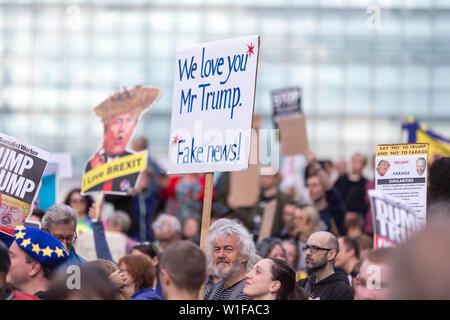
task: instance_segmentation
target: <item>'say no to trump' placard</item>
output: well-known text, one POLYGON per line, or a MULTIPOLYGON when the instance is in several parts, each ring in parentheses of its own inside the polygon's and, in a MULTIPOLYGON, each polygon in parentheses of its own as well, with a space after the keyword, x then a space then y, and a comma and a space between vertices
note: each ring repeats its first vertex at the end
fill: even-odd
POLYGON ((407 205, 416 213, 418 219, 426 220, 426 205, 427 181, 428 155, 429 145, 426 143, 412 143, 413 144, 378 145, 376 154, 375 189, 398 200, 407 205))
POLYGON ((210 172, 219 171, 234 171, 247 169, 249 156, 252 118, 254 106, 254 100, 259 48, 259 36, 255 35, 201 44, 191 47, 179 49, 176 55, 176 61, 169 147, 169 157, 168 174, 174 174, 210 172))

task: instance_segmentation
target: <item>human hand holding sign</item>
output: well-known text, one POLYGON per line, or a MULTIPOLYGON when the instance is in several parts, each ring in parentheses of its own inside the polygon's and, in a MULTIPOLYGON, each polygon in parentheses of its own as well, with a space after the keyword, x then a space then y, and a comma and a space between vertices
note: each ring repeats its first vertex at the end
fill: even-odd
POLYGON ((104 155, 100 155, 99 151, 97 151, 94 156, 90 162, 92 168, 95 168, 105 163, 106 160, 104 155))
POLYGON ((89 213, 88 211, 89 217, 92 221, 93 222, 97 222, 101 220, 102 213, 103 209, 103 199, 104 195, 103 192, 102 192, 94 204, 89 208, 89 213))

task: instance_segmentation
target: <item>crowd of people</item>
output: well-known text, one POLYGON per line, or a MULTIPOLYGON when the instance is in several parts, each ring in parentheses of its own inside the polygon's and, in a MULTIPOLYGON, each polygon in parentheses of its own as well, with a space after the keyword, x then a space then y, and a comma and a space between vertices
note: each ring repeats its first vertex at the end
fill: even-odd
MULTIPOLYGON (((44 211, 36 208, 31 216, 42 225, 40 229, 29 226, 18 226, 14 232, 14 242, 9 247, 0 241, 0 298, 5 299, 37 299, 178 300, 293 300, 414 299, 450 299, 450 279, 446 274, 450 266, 450 260, 443 254, 450 246, 450 158, 436 159, 428 169, 428 203, 427 226, 411 239, 395 248, 373 249, 373 225, 367 191, 374 188, 374 181, 364 177, 363 171, 369 162, 365 155, 357 153, 352 156, 348 170, 344 161, 317 160, 313 152, 309 151, 304 155, 307 161, 301 190, 281 190, 283 175, 273 167, 260 168, 260 198, 250 207, 236 207, 229 191, 229 173, 222 173, 214 186, 210 225, 205 250, 199 249, 205 176, 201 174, 168 176, 151 157, 135 188, 124 195, 106 195, 104 199, 115 211, 105 217, 92 196, 81 194, 80 189, 71 190, 62 204, 56 204, 44 211), (87 261, 76 252, 77 236, 87 230, 93 233, 97 260, 87 261), (114 261, 106 236, 110 232, 117 232, 126 237, 126 254, 114 261)), ((133 149, 142 150, 149 146, 144 136, 133 140, 133 149)), ((371 170, 376 170, 373 157, 371 170)))

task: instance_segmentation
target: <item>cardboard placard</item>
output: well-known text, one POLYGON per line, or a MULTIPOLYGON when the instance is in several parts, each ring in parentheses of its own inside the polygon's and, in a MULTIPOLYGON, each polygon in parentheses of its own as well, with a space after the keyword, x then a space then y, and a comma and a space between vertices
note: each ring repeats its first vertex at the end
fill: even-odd
POLYGON ((415 212, 418 219, 422 219, 424 224, 426 219, 427 180, 428 158, 429 145, 426 143, 414 143, 412 144, 380 145, 377 146, 375 169, 375 189, 386 195, 390 196, 408 206, 415 212))
POLYGON ((304 115, 300 116, 280 119, 279 123, 280 131, 280 139, 283 155, 284 156, 292 156, 300 154, 304 154, 308 148, 308 144, 306 126, 306 119, 304 115))
POLYGON ((127 149, 129 142, 134 134, 136 126, 144 113, 158 100, 162 93, 159 88, 138 86, 130 90, 125 90, 122 92, 117 92, 105 100, 95 108, 95 113, 102 119, 104 132, 102 145, 88 161, 85 167, 85 171, 82 180, 81 194, 99 191, 109 194, 125 194, 136 185, 139 175, 147 166, 147 152, 135 153, 131 150, 127 149))
POLYGON ((273 113, 273 119, 275 128, 279 128, 279 121, 284 118, 296 117, 302 115, 303 115, 302 104, 302 89, 299 87, 295 87, 291 88, 288 88, 277 90, 272 91, 273 113))
POLYGON ((168 174, 174 174, 237 171, 248 169, 250 147, 251 127, 253 111, 259 50, 259 35, 249 36, 200 44, 190 47, 177 50, 175 68, 173 98, 169 144, 169 153, 168 174))
POLYGON ((259 114, 254 114, 253 121, 253 127, 254 131, 252 133, 249 168, 247 170, 239 171, 232 171, 230 174, 230 190, 229 195, 235 207, 252 207, 259 198, 260 191, 259 170, 259 142, 258 131, 261 125, 261 120, 262 116, 259 114))
POLYGON ((425 224, 423 220, 417 214, 413 209, 396 199, 376 190, 368 190, 371 204, 372 218, 374 229, 374 248, 391 247, 404 242, 415 233, 421 229, 425 224))
POLYGON ((258 164, 251 164, 247 170, 235 172, 230 172, 230 197, 235 207, 250 207, 254 206, 257 201, 259 197, 260 192, 259 169, 258 164))
POLYGON ((277 202, 276 198, 273 200, 269 202, 268 202, 264 208, 261 220, 261 223, 258 235, 258 241, 259 241, 266 238, 271 236, 271 232, 273 224, 275 217, 277 202))
POLYGON ((72 158, 70 153, 52 153, 51 155, 50 162, 53 163, 57 163, 58 165, 58 178, 72 178, 72 158))
POLYGON ((40 187, 42 177, 50 157, 49 153, 34 146, 25 143, 15 138, 0 133, 0 231, 4 232, 8 234, 12 234, 16 226, 22 225, 32 208, 40 187))

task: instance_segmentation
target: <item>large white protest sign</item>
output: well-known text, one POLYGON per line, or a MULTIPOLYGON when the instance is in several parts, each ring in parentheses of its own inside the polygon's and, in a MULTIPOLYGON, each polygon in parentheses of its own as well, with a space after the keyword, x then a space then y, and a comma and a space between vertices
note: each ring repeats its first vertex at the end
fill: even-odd
POLYGON ((424 220, 420 218, 414 210, 400 201, 377 190, 368 190, 371 204, 372 216, 374 228, 374 248, 391 247, 404 242, 412 235, 421 229, 425 224, 424 220))
POLYGON ((412 144, 378 145, 376 154, 375 189, 398 200, 407 205, 415 212, 418 219, 422 219, 425 224, 426 216, 427 183, 428 153, 429 145, 426 143, 414 143, 412 144))
POLYGON ((169 147, 169 159, 168 170, 169 174, 234 171, 248 169, 252 118, 254 106, 254 100, 259 49, 259 36, 255 35, 220 41, 205 43, 177 50, 174 83, 172 111, 169 147))

